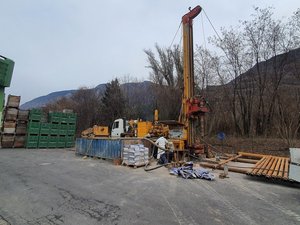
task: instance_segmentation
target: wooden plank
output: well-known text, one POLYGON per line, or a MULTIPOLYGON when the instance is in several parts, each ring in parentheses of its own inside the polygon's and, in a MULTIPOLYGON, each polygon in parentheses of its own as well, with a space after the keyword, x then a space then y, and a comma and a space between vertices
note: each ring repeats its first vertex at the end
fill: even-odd
POLYGON ((270 161, 269 162, 262 173, 263 176, 267 176, 266 175, 270 169, 275 159, 275 157, 271 157, 270 161))
MULTIPOLYGON (((232 167, 228 166, 228 171, 240 173, 247 174, 249 171, 249 169, 243 168, 232 167)), ((215 169, 215 165, 208 163, 203 162, 199 164, 201 165, 200 166, 211 168, 215 169)), ((218 168, 220 169, 224 169, 224 165, 222 165, 218 168)))
POLYGON ((258 159, 265 157, 270 155, 257 154, 255 153, 239 152, 238 152, 238 154, 243 156, 247 157, 260 158, 258 159))
POLYGON ((258 163, 256 163, 252 171, 251 170, 251 175, 256 175, 256 174, 262 166, 267 159, 267 157, 263 157, 258 163))
POLYGON ((224 161, 219 163, 217 165, 216 164, 214 168, 216 169, 225 164, 238 158, 242 156, 241 155, 238 155, 234 156, 224 161))
POLYGON ((271 177, 274 171, 276 166, 279 159, 278 157, 274 157, 274 160, 267 174, 266 175, 268 178, 271 177))
POLYGON ((280 166, 282 159, 283 158, 278 157, 277 163, 275 167, 273 174, 272 172, 272 177, 276 178, 278 175, 280 166))
POLYGON ((237 162, 241 162, 255 164, 261 160, 252 159, 238 158, 236 160, 237 162))
POLYGON ((285 160, 285 166, 283 179, 287 180, 288 178, 289 163, 289 159, 287 157, 285 160))
POLYGON ((280 168, 278 173, 277 178, 282 178, 283 177, 284 167, 285 161, 282 157, 281 165, 280 163, 280 168))
POLYGON ((270 161, 271 160, 271 156, 267 156, 266 158, 267 158, 265 162, 264 162, 262 166, 257 173, 257 175, 259 175, 260 176, 270 161))

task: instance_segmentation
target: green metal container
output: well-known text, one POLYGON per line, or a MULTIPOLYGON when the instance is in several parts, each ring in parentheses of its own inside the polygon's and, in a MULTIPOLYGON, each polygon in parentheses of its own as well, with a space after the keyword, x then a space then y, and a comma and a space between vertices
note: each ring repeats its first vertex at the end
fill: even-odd
POLYGON ((0 56, 0 85, 5 87, 9 87, 11 82, 14 66, 14 61, 11 60, 3 56, 0 56))

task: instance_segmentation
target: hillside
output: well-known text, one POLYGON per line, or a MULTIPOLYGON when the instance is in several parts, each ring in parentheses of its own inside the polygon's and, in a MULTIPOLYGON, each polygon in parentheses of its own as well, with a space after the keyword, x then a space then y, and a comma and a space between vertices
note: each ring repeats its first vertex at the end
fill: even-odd
MULTIPOLYGON (((33 108, 39 108, 44 106, 48 104, 49 103, 57 101, 62 98, 65 97, 70 97, 74 92, 75 94, 76 90, 62 90, 64 91, 59 91, 50 93, 47 95, 38 97, 21 105, 21 107, 20 108, 25 110, 33 108)), ((134 102, 139 99, 139 97, 134 95, 135 92, 136 94, 136 90, 140 90, 140 92, 144 92, 138 96, 142 97, 147 93, 149 88, 152 83, 149 81, 143 81, 145 82, 135 83, 126 83, 121 85, 121 88, 134 102)), ((96 89, 102 93, 104 93, 106 85, 107 84, 100 84, 95 87, 95 89, 96 89)), ((139 100, 142 101, 142 99, 139 100)))
POLYGON ((244 73, 232 80, 226 84, 222 85, 208 86, 207 91, 210 95, 214 95, 215 91, 217 93, 225 88, 227 89, 231 89, 235 86, 239 89, 244 89, 246 90, 253 87, 256 89, 258 88, 259 82, 264 82, 264 85, 268 86, 269 84, 280 81, 280 87, 291 88, 300 86, 300 47, 287 53, 281 54, 259 63, 255 65, 250 69, 244 73), (258 67, 260 70, 260 76, 257 71, 258 67))

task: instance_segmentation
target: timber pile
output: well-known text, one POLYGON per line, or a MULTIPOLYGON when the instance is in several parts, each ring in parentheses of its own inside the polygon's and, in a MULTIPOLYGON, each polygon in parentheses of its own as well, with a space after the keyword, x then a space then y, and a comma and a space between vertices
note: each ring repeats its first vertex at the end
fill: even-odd
POLYGON ((283 157, 279 157, 267 155, 264 155, 254 166, 252 170, 247 173, 248 175, 259 176, 264 176, 268 178, 272 178, 279 179, 288 180, 289 178, 288 173, 289 175, 289 162, 290 162, 289 158, 283 157))
POLYGON ((241 173, 254 176, 262 176, 268 178, 293 181, 289 177, 289 173, 290 159, 286 157, 281 157, 269 155, 256 154, 243 152, 239 152, 238 155, 231 156, 224 160, 220 162, 204 162, 200 163, 201 166, 208 167, 215 169, 223 169, 226 164, 229 171, 241 173), (239 166, 238 163, 234 164, 233 161, 243 162, 245 163, 249 163, 250 166, 248 167, 239 166))

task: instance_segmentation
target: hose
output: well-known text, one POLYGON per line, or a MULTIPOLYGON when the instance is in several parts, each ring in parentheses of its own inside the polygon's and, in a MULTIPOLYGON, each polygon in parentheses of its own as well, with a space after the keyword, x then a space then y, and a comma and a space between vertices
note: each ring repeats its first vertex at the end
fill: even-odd
MULTIPOLYGON (((148 172, 154 170, 165 166, 170 164, 172 163, 168 163, 156 166, 157 167, 147 168, 150 163, 149 163, 152 158, 153 160, 154 156, 154 150, 152 154, 153 155, 149 158, 149 162, 145 164, 144 169, 144 171, 148 172)), ((143 138, 143 140, 145 140, 149 142, 153 145, 157 147, 157 148, 162 150, 163 151, 171 151, 168 149, 166 149, 162 147, 157 145, 155 142, 150 139, 146 138, 143 138)))

